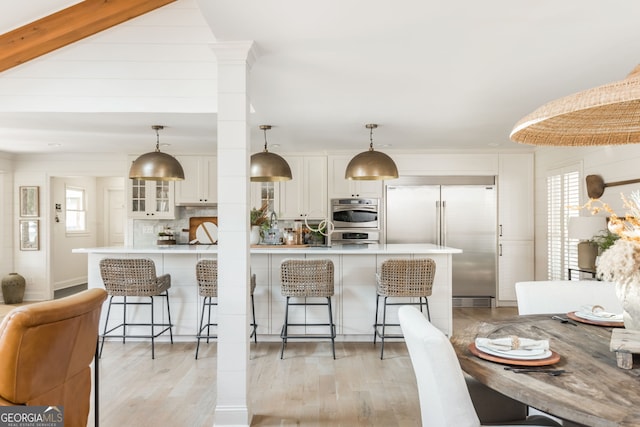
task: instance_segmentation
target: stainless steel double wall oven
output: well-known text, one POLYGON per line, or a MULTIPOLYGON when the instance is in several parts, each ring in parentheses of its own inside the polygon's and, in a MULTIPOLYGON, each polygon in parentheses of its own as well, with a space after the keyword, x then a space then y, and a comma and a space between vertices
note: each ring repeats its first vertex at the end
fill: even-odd
POLYGON ((372 198, 343 198, 341 199, 332 199, 331 204, 331 220, 335 228, 331 236, 331 244, 349 244, 380 243, 380 200, 372 198))

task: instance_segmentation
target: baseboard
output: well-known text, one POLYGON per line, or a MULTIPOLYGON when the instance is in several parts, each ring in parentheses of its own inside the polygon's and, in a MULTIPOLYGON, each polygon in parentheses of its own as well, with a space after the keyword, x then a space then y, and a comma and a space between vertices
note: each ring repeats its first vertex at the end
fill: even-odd
POLYGON ((85 284, 80 284, 60 289, 54 291, 54 299, 57 299, 72 295, 82 291, 88 289, 88 287, 87 283, 83 283, 85 284))
POLYGON ((491 297, 453 297, 452 306, 455 308, 471 307, 475 307, 490 308, 494 306, 494 299, 491 297))

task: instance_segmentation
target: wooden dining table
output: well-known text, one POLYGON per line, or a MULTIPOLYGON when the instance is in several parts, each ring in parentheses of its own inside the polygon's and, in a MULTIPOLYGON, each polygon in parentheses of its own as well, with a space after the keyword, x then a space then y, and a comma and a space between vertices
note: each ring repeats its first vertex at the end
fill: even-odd
POLYGON ((615 353, 609 349, 612 328, 575 322, 562 322, 552 319, 552 315, 528 315, 492 322, 483 322, 471 324, 463 330, 456 331, 451 339, 462 368, 467 373, 492 389, 542 411, 560 418, 588 426, 600 427, 621 426, 640 426, 640 363, 636 363, 631 369, 622 369, 617 366, 615 353), (549 340, 550 349, 560 355, 560 360, 552 365, 535 368, 536 372, 528 373, 517 373, 504 368, 511 365, 486 360, 474 355, 469 348, 477 337, 500 338, 514 335, 520 337, 549 340), (544 369, 560 369, 566 371, 556 377, 545 373, 544 369))

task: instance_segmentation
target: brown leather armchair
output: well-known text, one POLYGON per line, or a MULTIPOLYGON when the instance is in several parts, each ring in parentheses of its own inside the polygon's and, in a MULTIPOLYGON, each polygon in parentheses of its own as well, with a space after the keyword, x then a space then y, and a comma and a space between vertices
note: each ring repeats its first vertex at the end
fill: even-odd
POLYGON ((108 293, 102 289, 91 289, 61 299, 35 303, 15 308, 5 316, 0 325, 0 405, 61 406, 64 410, 65 426, 86 426, 90 407, 91 383, 91 363, 96 353, 100 312, 108 293))

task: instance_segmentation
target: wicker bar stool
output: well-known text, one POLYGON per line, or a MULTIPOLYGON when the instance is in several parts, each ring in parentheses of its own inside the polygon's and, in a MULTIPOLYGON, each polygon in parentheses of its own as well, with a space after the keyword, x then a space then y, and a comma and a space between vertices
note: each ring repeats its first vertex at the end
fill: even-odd
POLYGON ((334 263, 330 260, 289 259, 283 261, 281 265, 281 294, 286 297, 285 319, 281 332, 282 344, 280 358, 283 359, 285 345, 289 339, 303 338, 324 339, 331 339, 333 356, 335 360, 335 345, 336 329, 333 320, 331 298, 334 294, 334 263), (327 305, 329 319, 328 323, 289 323, 289 306, 318 306, 327 305), (329 333, 325 335, 298 335, 290 334, 288 330, 289 326, 329 326, 329 333), (326 302, 311 302, 308 298, 326 298, 326 302), (291 297, 305 299, 301 302, 290 302, 291 297))
POLYGON ((106 291, 110 295, 105 324, 99 356, 101 356, 106 336, 122 338, 123 344, 127 338, 151 338, 152 358, 155 359, 155 338, 168 331, 170 335, 170 340, 173 345, 172 325, 170 311, 168 290, 171 286, 171 278, 169 274, 157 276, 154 262, 150 259, 141 259, 129 258, 125 259, 105 258, 100 261, 99 265, 102 278, 106 291), (150 323, 127 323, 127 305, 150 306, 150 323), (156 297, 165 298, 167 309, 167 323, 156 323, 154 317, 154 301, 156 297), (110 312, 112 305, 123 305, 123 322, 108 330, 110 312), (133 335, 127 333, 127 328, 133 326, 150 326, 150 335, 133 335), (134 301, 128 300, 129 297, 136 297, 149 298, 149 302, 145 302, 138 299, 134 301), (111 333, 122 327, 122 335, 111 333), (122 301, 114 301, 114 298, 122 297, 122 301))
POLYGON ((375 346, 377 336, 381 338, 381 359, 383 359, 384 349, 384 342, 386 338, 403 338, 403 334, 387 334, 386 326, 401 326, 397 323, 391 324, 386 322, 387 306, 392 305, 419 305, 422 312, 423 300, 426 307, 427 315, 430 322, 430 316, 427 296, 431 296, 436 265, 434 259, 426 258, 424 259, 390 259, 383 262, 377 280, 376 312, 375 317, 373 341, 375 346), (378 322, 380 296, 384 298, 382 323, 378 322), (393 298, 402 297, 404 302, 388 302, 389 297, 393 298), (406 298, 419 298, 416 302, 406 298))
MULTIPOLYGON (((203 301, 201 317, 198 332, 196 336, 197 340, 197 344, 195 358, 198 359, 199 348, 201 339, 206 339, 207 344, 212 339, 217 339, 217 333, 212 333, 211 328, 218 325, 212 321, 211 310, 213 305, 217 307, 218 288, 217 283, 217 260, 209 259, 202 259, 196 263, 196 276, 199 295, 203 297, 203 301), (207 320, 205 324, 205 310, 207 313, 207 320)), ((251 297, 252 317, 253 321, 251 325, 252 329, 250 336, 257 344, 257 326, 255 317, 254 293, 256 285, 256 274, 251 274, 251 287, 250 291, 251 297)))

